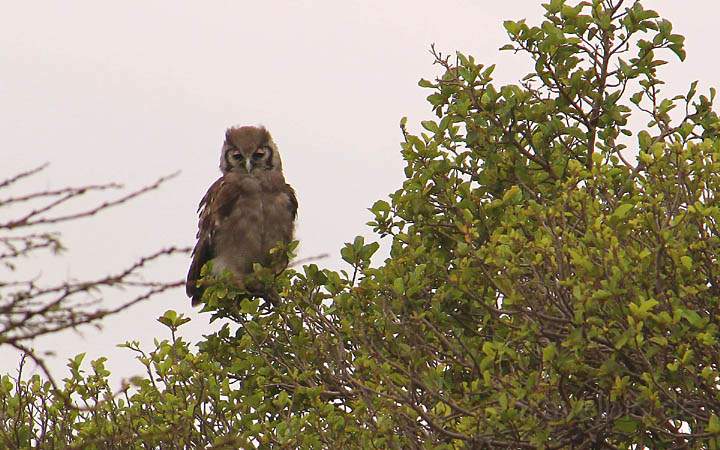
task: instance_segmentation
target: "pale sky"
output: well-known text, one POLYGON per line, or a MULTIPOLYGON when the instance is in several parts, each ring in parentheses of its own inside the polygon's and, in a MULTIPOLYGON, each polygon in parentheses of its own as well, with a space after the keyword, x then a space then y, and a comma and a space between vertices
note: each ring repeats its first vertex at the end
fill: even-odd
MULTIPOLYGON (((530 23, 540 23, 543 10, 537 0, 486 1, 474 0, 398 1, 146 1, 142 2, 52 1, 25 2, 0 0, 0 178, 50 161, 50 169, 23 187, 37 189, 117 181, 134 188, 179 169, 183 173, 158 191, 128 205, 61 228, 68 251, 61 259, 28 259, 26 268, 51 278, 90 278, 123 268, 138 257, 169 245, 193 245, 196 228, 196 205, 206 189, 219 174, 217 167, 224 130, 234 124, 265 124, 279 145, 288 182, 296 188, 300 204, 296 235, 300 241, 300 258, 327 252, 331 257, 317 263, 323 267, 343 268, 338 249, 359 234, 371 238, 369 206, 398 188, 403 180, 398 121, 408 115, 411 129, 430 115, 426 89, 416 86, 420 78, 431 78, 438 72, 427 50, 432 42, 445 53, 457 50, 474 55, 481 62, 498 65, 494 74, 498 83, 516 82, 530 70, 527 57, 497 50, 508 41, 501 21, 526 17, 530 23)), ((209 331, 208 316, 198 314, 180 289, 105 321, 101 332, 90 327, 34 342, 36 349, 58 352, 49 362, 57 378, 65 377, 66 358, 85 351, 89 359, 107 355, 114 382, 142 371, 130 352, 114 346, 127 340, 138 340, 149 350, 155 337, 168 338, 156 318, 169 308, 193 318, 179 333, 193 342, 209 331)), ((704 92, 720 78, 716 39, 720 2, 708 0, 642 2, 673 22, 675 31, 686 36, 687 61, 681 64, 674 59, 660 71, 668 83, 668 92, 686 92, 690 81, 698 79, 704 92)), ((165 262, 154 272, 168 279, 183 279, 190 260, 180 257, 165 262)), ((18 354, 0 347, 0 374, 15 370, 18 354)), ((108 305, 123 298, 119 293, 107 297, 108 305)), ((0 271, 1 280, 13 276, 0 271)))

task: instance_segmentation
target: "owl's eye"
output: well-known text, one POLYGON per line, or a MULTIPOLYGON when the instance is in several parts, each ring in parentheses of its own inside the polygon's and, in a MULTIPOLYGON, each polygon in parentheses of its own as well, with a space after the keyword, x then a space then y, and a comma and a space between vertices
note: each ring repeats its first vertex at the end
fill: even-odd
POLYGON ((239 153, 233 153, 231 156, 233 159, 239 161, 243 159, 243 155, 242 154, 238 152, 239 153))
POLYGON ((258 160, 265 156, 266 151, 265 150, 261 148, 262 149, 258 149, 253 155, 253 159, 258 160))

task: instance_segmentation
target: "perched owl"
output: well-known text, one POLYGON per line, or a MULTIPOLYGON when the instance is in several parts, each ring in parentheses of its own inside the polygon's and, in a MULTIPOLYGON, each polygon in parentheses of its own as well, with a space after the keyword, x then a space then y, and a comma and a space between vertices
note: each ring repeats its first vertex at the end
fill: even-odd
MULTIPOLYGON (((298 205, 294 190, 285 181, 277 147, 268 131, 264 127, 244 126, 227 129, 221 153, 220 166, 222 176, 212 184, 199 205, 199 228, 186 283, 186 292, 196 306, 202 299, 203 287, 198 285, 201 269, 206 262, 212 260, 213 273, 220 274, 227 268, 233 275, 237 284, 243 284, 245 276, 253 272, 253 263, 276 269, 278 273, 286 267, 288 262, 284 256, 271 258, 270 250, 280 244, 288 244, 293 238, 294 222, 298 205)), ((272 302, 276 301, 277 294, 259 291, 256 286, 244 286, 247 290, 272 302)))

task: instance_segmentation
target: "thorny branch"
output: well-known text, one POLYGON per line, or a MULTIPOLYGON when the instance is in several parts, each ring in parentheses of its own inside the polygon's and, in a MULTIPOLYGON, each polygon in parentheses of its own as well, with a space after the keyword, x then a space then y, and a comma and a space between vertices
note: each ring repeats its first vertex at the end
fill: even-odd
POLYGON ((54 284, 44 283, 40 277, 29 279, 12 279, 13 270, 44 249, 58 255, 63 249, 59 234, 56 230, 24 233, 27 228, 69 222, 94 215, 112 207, 124 204, 139 196, 156 189, 177 174, 161 177, 152 183, 107 201, 67 213, 61 208, 71 201, 82 198, 90 193, 124 188, 120 184, 112 183, 50 189, 19 193, 9 192, 17 182, 30 178, 48 168, 44 165, 13 175, 0 182, 0 202, 0 209, 4 208, 17 216, 0 220, 0 261, 6 269, 0 283, 0 344, 16 348, 26 358, 33 360, 57 391, 57 385, 40 353, 31 347, 31 341, 35 338, 86 325, 100 326, 101 320, 161 293, 182 285, 182 281, 147 280, 142 276, 150 264, 168 256, 190 252, 190 248, 170 246, 138 259, 119 272, 88 280, 68 280, 54 284), (109 304, 103 300, 110 289, 127 291, 127 298, 117 303, 109 304))

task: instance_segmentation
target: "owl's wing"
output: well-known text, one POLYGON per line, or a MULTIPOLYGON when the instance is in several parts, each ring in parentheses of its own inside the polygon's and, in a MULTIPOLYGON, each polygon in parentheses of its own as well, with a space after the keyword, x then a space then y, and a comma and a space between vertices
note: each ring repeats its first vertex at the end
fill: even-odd
POLYGON ((226 182, 223 177, 214 182, 200 202, 198 209, 199 213, 199 222, 197 236, 197 242, 192 253, 192 261, 186 278, 186 293, 192 300, 193 305, 200 304, 204 288, 196 284, 201 277, 201 270, 204 264, 215 257, 214 242, 215 231, 223 219, 229 215, 233 208, 239 195, 238 189, 233 189, 232 184, 226 182))
POLYGON ((288 196, 290 203, 290 212, 291 210, 293 220, 296 220, 298 205, 298 201, 294 190, 289 184, 285 184, 285 191, 288 196))

